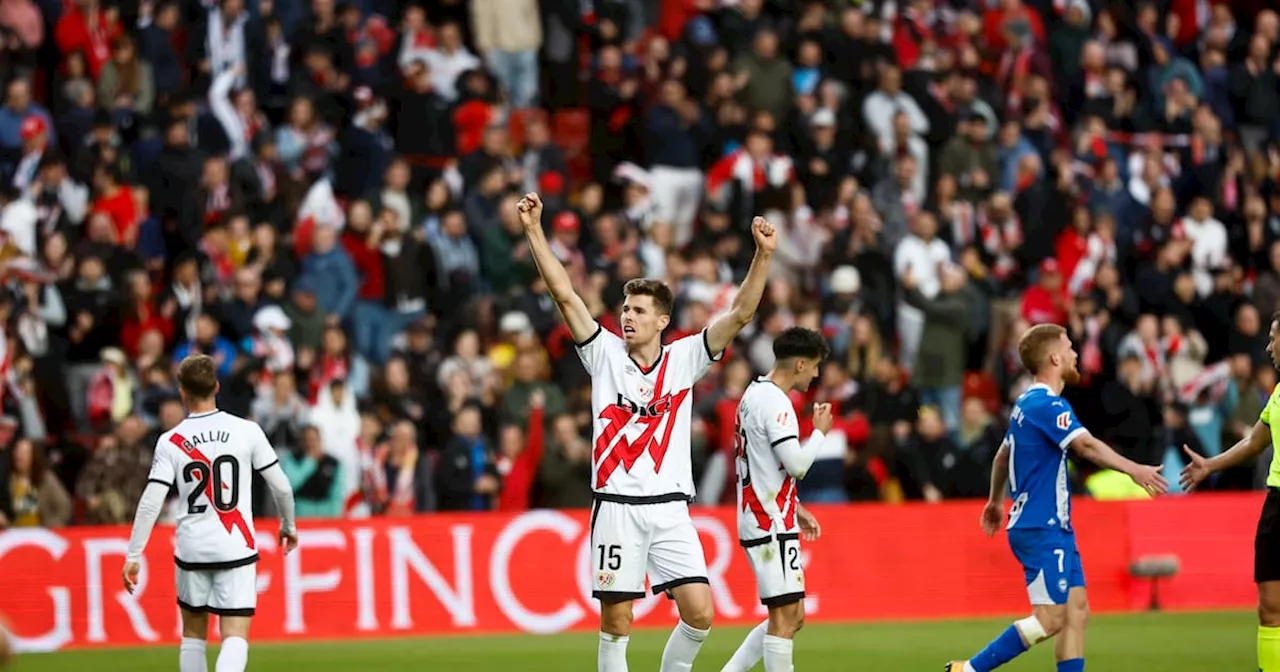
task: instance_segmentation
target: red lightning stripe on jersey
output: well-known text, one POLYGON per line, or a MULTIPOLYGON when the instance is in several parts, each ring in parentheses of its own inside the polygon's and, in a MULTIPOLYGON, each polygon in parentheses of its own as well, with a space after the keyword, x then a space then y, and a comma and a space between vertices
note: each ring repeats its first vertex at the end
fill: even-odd
POLYGON ((664 355, 654 388, 657 395, 648 407, 656 412, 641 416, 617 405, 610 405, 603 410, 599 417, 607 422, 594 447, 593 454, 596 460, 605 457, 597 469, 596 488, 603 487, 620 463, 628 473, 639 457, 648 449, 654 461, 654 471, 659 472, 668 448, 674 425, 673 412, 678 411, 689 392, 687 388, 672 394, 664 393, 665 376, 670 358, 664 355), (629 441, 622 431, 633 419, 645 429, 635 441, 629 441), (669 420, 660 440, 655 441, 654 437, 665 418, 669 420))
POLYGON ((185 437, 175 433, 171 435, 170 442, 192 460, 205 465, 208 469, 210 477, 203 479, 204 494, 228 533, 235 529, 239 530, 249 550, 256 550, 256 543, 241 512, 237 509, 227 512, 219 510, 215 503, 212 482, 212 461, 196 447, 190 444, 185 437))
POLYGON ((797 489, 795 485, 795 479, 789 475, 785 475, 783 484, 775 501, 779 511, 784 515, 783 521, 784 529, 790 530, 795 525, 796 509, 797 489))

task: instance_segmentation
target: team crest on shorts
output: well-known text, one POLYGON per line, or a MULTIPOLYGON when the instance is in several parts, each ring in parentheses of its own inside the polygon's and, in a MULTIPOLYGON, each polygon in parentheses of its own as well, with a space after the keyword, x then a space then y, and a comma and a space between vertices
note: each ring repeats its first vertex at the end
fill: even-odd
POLYGON ((1060 592, 1066 593, 1068 589, 1068 582, 1066 578, 1061 578, 1058 583, 1060 592))
POLYGON ((599 571, 596 577, 596 581, 602 590, 607 590, 612 587, 615 581, 615 573, 610 571, 599 571))

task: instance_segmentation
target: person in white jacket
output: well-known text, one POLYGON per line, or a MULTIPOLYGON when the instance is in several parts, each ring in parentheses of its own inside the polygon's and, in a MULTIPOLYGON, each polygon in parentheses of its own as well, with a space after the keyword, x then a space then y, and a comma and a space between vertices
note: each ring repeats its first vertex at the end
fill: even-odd
POLYGON ((1213 273, 1226 263, 1229 240, 1225 225, 1213 217, 1213 207, 1208 197, 1200 195, 1194 198, 1186 215, 1179 222, 1182 233, 1191 244, 1191 262, 1198 295, 1204 297, 1212 293, 1214 282, 1213 273))

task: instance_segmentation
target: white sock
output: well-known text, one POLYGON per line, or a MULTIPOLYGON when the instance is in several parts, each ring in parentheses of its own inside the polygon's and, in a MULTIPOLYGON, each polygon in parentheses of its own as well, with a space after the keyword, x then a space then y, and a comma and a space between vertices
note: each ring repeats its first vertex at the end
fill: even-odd
POLYGON ((600 632, 599 636, 598 657, 598 672, 627 672, 626 648, 629 640, 629 636, 621 636, 600 632))
POLYGON ((749 672, 760 661, 764 654, 763 649, 763 641, 767 631, 768 621, 766 620, 751 630, 727 664, 723 667, 721 672, 749 672))
POLYGON ((216 662, 216 672, 244 672, 247 664, 248 652, 248 644, 246 640, 240 637, 232 637, 223 639, 220 652, 216 662))
POLYGON ((977 672, 970 662, 966 661, 963 672, 977 672))
POLYGON ((763 658, 766 672, 793 672, 793 640, 766 634, 763 639, 763 658))
POLYGON ((703 643, 709 634, 709 630, 701 630, 693 627, 681 620, 671 635, 664 649, 661 661, 660 672, 687 672, 692 669, 693 662, 703 643))
POLYGON ((180 672, 207 672, 208 667, 206 651, 208 643, 203 639, 183 637, 181 641, 180 648, 180 672))

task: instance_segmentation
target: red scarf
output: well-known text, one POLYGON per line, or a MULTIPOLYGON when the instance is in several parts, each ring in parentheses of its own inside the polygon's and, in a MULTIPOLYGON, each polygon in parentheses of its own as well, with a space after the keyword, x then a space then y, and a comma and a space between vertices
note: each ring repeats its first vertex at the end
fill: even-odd
POLYGON ((349 366, 346 359, 332 356, 326 353, 320 356, 319 360, 313 365, 310 377, 311 388, 309 395, 309 403, 314 406, 317 402, 319 391, 334 380, 347 378, 349 373, 349 366))

